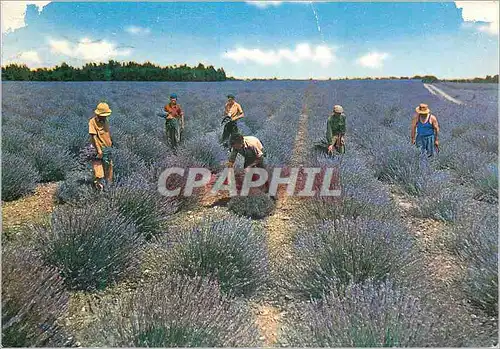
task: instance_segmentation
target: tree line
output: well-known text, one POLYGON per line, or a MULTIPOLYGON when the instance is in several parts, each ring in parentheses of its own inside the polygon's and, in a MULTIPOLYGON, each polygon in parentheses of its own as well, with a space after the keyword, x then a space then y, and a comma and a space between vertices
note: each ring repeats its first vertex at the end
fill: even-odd
POLYGON ((73 67, 65 63, 52 68, 40 68, 32 70, 25 65, 17 64, 10 64, 2 68, 2 80, 17 81, 219 81, 232 80, 226 74, 223 68, 216 69, 212 66, 205 67, 202 63, 195 67, 190 67, 186 65, 161 67, 155 64, 148 62, 141 64, 134 62, 129 62, 123 63, 112 60, 106 63, 88 63, 80 68, 73 67))

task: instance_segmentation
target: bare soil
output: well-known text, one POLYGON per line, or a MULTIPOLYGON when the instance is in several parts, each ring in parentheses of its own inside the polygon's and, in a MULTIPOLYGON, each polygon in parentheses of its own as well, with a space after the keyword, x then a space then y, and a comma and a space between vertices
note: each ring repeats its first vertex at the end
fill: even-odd
MULTIPOLYGON (((287 195, 285 186, 279 186, 277 195, 276 210, 274 214, 268 218, 266 226, 268 237, 268 241, 269 255, 271 267, 271 274, 276 273, 282 265, 292 258, 291 251, 291 239, 295 225, 293 212, 298 202, 287 195)), ((280 327, 280 320, 283 315, 283 311, 274 305, 265 302, 260 307, 257 313, 257 323, 261 331, 265 345, 269 346, 273 346, 277 344, 278 335, 280 327)), ((310 91, 306 91, 305 99, 302 112, 299 121, 290 163, 291 167, 299 167, 304 158, 305 146, 307 138, 308 114, 307 112, 309 95, 310 91)))
POLYGON ((2 231, 6 234, 15 233, 30 224, 42 221, 48 217, 55 207, 54 199, 53 198, 58 185, 57 183, 46 183, 37 186, 34 194, 11 202, 2 202, 2 231))

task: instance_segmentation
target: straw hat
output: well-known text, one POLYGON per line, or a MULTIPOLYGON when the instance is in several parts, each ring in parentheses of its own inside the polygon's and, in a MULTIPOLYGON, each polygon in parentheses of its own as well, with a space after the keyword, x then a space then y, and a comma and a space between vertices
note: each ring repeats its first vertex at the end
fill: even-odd
POLYGON ((107 103, 102 102, 97 105, 97 107, 94 112, 95 112, 96 115, 104 117, 111 115, 112 112, 107 103))
POLYGON ((333 109, 333 112, 336 113, 342 114, 344 112, 343 107, 339 105, 335 105, 333 109))
POLYGON ((430 110, 427 104, 423 104, 423 103, 416 108, 416 112, 419 114, 430 114, 430 110))

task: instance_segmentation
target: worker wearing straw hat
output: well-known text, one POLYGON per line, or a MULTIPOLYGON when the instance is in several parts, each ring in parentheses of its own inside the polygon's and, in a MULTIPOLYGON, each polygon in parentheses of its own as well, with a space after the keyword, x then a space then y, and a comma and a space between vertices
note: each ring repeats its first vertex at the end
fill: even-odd
POLYGON ((112 142, 110 133, 108 117, 111 115, 112 111, 107 103, 100 102, 94 112, 95 115, 89 120, 89 133, 92 144, 96 151, 96 155, 94 159, 92 159, 92 166, 94 173, 94 183, 97 189, 101 190, 104 189, 104 180, 110 183, 113 177, 113 165, 110 152, 111 150, 112 142))
POLYGON ((335 105, 333 109, 333 113, 328 117, 327 124, 327 132, 326 136, 328 144, 328 153, 333 153, 334 150, 341 154, 345 153, 345 141, 346 123, 346 119, 344 113, 343 107, 339 105, 335 105))
POLYGON ((412 119, 411 130, 411 138, 412 144, 416 144, 420 149, 422 153, 426 153, 430 157, 434 155, 434 149, 439 147, 438 137, 439 131, 439 125, 436 116, 432 115, 428 105, 422 103, 415 109, 416 113, 412 119))

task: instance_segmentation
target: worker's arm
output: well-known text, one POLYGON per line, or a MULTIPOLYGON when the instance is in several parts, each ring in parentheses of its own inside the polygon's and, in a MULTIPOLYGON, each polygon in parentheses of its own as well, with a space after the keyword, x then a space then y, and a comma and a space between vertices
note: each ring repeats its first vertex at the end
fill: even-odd
POLYGON ((415 140, 416 134, 417 123, 418 115, 415 115, 412 120, 411 125, 411 143, 414 144, 415 144, 415 140))
POLYGON ((93 118, 89 122, 89 132, 91 144, 93 145, 97 152, 97 158, 102 158, 103 153, 98 141, 98 140, 97 136, 98 132, 93 118))
POLYGON ((345 142, 346 124, 346 119, 344 115, 342 115, 343 122, 339 125, 339 130, 338 130, 342 137, 342 141, 345 142))
POLYGON ((184 128, 184 114, 183 110, 179 104, 179 111, 181 123, 179 124, 181 124, 181 128, 184 128))
POLYGON ((168 104, 166 106, 165 104, 164 110, 166 113, 166 114, 165 118, 168 119, 171 113, 171 110, 168 104))
POLYGON ((232 120, 234 121, 244 117, 244 114, 242 109, 240 105, 239 106, 238 104, 237 109, 236 115, 232 116, 232 120))
POLYGON ((327 121, 327 136, 326 134, 328 144, 330 145, 334 144, 331 142, 333 141, 332 122, 331 118, 329 117, 327 121))
POLYGON ((97 153, 97 158, 102 158, 103 154, 102 149, 99 144, 96 134, 91 134, 91 142, 95 149, 96 149, 97 153))
POLYGON ((435 137, 435 144, 438 145, 438 135, 440 130, 437 118, 433 115, 431 115, 431 124, 433 125, 435 137))

